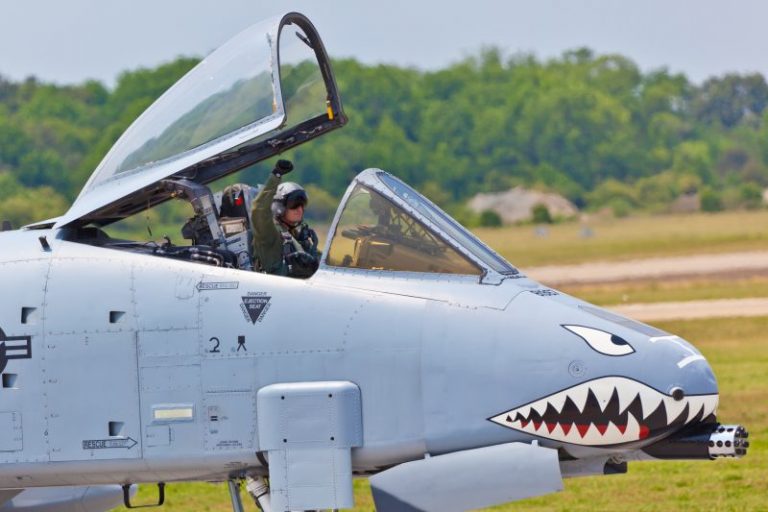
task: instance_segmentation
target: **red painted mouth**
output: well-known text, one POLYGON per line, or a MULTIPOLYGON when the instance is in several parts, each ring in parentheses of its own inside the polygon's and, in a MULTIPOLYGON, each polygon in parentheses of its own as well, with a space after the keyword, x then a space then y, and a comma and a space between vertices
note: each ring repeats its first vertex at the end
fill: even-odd
POLYGON ((619 377, 605 377, 578 385, 488 419, 512 429, 568 443, 595 446, 606 446, 624 444, 656 437, 689 423, 699 421, 713 412, 717 404, 717 395, 705 395, 686 397, 682 400, 676 400, 637 381, 619 377))

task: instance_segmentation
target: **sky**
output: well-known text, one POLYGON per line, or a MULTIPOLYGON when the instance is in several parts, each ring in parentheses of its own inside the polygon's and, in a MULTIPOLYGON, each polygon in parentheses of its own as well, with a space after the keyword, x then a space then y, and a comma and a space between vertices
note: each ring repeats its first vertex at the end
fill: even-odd
POLYGON ((123 2, 105 0, 20 0, 3 2, 0 8, 0 75, 18 81, 32 74, 42 81, 66 84, 96 79, 112 87, 121 71, 154 66, 183 55, 202 57, 242 29, 265 18, 294 10, 306 14, 316 25, 332 57, 354 57, 367 64, 386 63, 435 70, 477 53, 485 46, 497 46, 508 55, 523 52, 545 59, 560 56, 563 51, 586 46, 600 53, 619 53, 633 60, 645 71, 662 68, 682 73, 698 84, 715 74, 760 72, 768 77, 768 39, 765 35, 768 3, 763 0, 541 0, 518 1, 514 0, 268 0, 134 0, 123 2))

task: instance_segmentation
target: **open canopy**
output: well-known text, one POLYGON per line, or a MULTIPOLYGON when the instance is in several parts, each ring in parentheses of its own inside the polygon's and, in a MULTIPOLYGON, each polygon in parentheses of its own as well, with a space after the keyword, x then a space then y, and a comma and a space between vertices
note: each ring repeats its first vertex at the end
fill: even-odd
POLYGON ((72 223, 105 225, 171 198, 172 191, 162 183, 164 179, 175 177, 184 178, 202 184, 213 181, 343 125, 346 121, 325 49, 313 25, 301 14, 292 13, 256 24, 242 32, 212 53, 182 78, 141 115, 118 140, 93 173, 69 211, 57 221, 57 227, 72 223))

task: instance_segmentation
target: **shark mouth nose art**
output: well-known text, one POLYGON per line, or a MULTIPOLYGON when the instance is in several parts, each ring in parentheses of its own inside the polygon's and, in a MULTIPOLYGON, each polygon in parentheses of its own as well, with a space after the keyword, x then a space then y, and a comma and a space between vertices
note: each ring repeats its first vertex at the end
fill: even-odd
POLYGON ((541 437, 572 444, 590 446, 607 446, 640 441, 706 418, 716 410, 718 403, 718 394, 696 395, 674 398, 637 381, 622 377, 605 377, 579 384, 535 401, 499 414, 487 419, 502 426, 541 437))

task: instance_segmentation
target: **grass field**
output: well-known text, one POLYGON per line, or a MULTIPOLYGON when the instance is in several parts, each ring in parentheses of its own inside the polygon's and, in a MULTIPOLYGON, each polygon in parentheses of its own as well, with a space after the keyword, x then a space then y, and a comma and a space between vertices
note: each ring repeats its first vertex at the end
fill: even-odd
POLYGON ((768 209, 750 212, 724 212, 716 214, 699 214, 648 216, 617 219, 596 219, 588 224, 592 233, 588 238, 583 236, 583 224, 569 223, 546 226, 546 236, 537 235, 534 226, 522 226, 478 229, 474 232, 484 241, 515 265, 523 268, 544 265, 577 263, 599 260, 621 260, 652 257, 768 249, 768 209))
POLYGON ((768 297, 768 276, 753 276, 749 277, 727 280, 697 279, 681 279, 650 281, 576 285, 562 286, 557 288, 569 294, 599 305, 614 305, 624 303, 649 303, 665 301, 677 301, 708 300, 726 298, 768 297))
MULTIPOLYGON (((765 336, 768 331, 768 317, 748 319, 725 319, 659 323, 659 327, 678 334, 693 342, 710 361, 719 380, 721 396, 718 417, 723 422, 744 424, 749 429, 751 445, 748 456, 740 460, 673 462, 630 462, 627 475, 592 477, 565 480, 565 492, 497 507, 492 510, 559 511, 629 510, 642 511, 698 510, 737 511, 768 511, 768 370, 768 343, 765 336)), ((196 511, 231 511, 228 495, 224 484, 169 484, 166 508, 167 512, 196 511)), ((356 511, 371 511, 373 506, 366 480, 356 481, 356 511)), ((154 488, 143 485, 138 500, 150 501, 154 488)), ((248 510, 257 509, 243 496, 248 510)))

